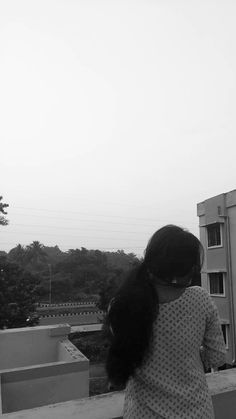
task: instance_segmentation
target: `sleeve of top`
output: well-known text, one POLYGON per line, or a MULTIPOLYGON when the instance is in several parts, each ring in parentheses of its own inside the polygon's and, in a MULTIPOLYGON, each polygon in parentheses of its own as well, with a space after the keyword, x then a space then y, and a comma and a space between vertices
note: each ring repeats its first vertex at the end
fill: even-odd
POLYGON ((202 345, 201 357, 204 364, 207 369, 212 368, 216 368, 223 365, 226 361, 225 359, 226 349, 218 312, 217 308, 208 293, 207 298, 208 299, 207 306, 208 306, 206 320, 206 325, 204 337, 202 345))

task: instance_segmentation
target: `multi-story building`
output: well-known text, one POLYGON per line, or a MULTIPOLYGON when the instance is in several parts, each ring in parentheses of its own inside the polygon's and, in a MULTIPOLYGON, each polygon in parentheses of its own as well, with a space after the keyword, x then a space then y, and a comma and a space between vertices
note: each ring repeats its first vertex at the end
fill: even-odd
POLYGON ((236 244, 236 189, 210 198, 202 202, 197 205, 197 213, 199 217, 200 237, 201 242, 204 248, 204 259, 201 278, 202 282, 202 286, 208 290, 218 308, 227 349, 227 355, 226 362, 229 364, 235 364, 236 342, 236 244))

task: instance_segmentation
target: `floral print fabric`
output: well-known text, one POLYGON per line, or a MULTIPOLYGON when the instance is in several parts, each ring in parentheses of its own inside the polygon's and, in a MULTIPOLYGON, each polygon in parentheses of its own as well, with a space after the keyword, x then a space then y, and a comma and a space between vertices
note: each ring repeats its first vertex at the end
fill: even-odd
POLYGON ((216 367, 225 364, 225 344, 219 320, 217 309, 207 291, 200 287, 189 287, 179 298, 168 303, 160 304, 159 314, 153 325, 153 335, 149 350, 141 367, 137 369, 134 375, 127 384, 124 407, 124 419, 165 419, 210 419, 214 418, 213 408, 207 385, 203 365, 203 361, 206 367, 216 367))

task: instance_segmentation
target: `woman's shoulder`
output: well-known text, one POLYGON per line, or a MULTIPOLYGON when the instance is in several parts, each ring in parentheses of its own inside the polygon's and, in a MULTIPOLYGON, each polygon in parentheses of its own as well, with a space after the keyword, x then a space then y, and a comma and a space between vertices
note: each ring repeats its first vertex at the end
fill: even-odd
POLYGON ((203 294, 207 293, 208 295, 208 291, 204 288, 201 286, 191 286, 188 288, 194 291, 192 292, 195 292, 203 294))
POLYGON ((189 292, 196 295, 206 296, 209 297, 209 295, 208 291, 204 288, 200 286, 192 286, 188 287, 189 292))
POLYGON ((206 289, 202 287, 198 286, 191 286, 186 289, 185 294, 185 304, 187 304, 191 306, 193 311, 194 310, 198 313, 203 313, 203 312, 207 315, 212 309, 212 305, 213 303, 210 295, 206 289))
POLYGON ((198 299, 203 300, 206 302, 209 302, 211 299, 209 292, 204 288, 200 286, 190 286, 192 287, 188 287, 188 295, 189 295, 198 299))

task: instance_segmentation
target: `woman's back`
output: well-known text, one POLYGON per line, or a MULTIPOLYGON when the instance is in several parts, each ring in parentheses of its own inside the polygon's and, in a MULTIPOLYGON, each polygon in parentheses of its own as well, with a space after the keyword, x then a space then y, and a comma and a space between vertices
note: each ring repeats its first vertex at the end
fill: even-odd
POLYGON ((124 419, 154 418, 183 419, 209 419, 214 417, 212 405, 204 373, 203 360, 206 367, 216 367, 225 364, 225 346, 217 311, 208 292, 200 287, 189 287, 195 278, 200 276, 203 259, 203 249, 199 239, 182 227, 167 225, 156 231, 148 242, 143 260, 139 267, 130 273, 111 302, 108 313, 111 335, 111 342, 106 363, 109 380, 116 385, 127 384, 124 412, 124 419))
POLYGON ((207 367, 214 367, 224 364, 225 347, 216 308, 207 292, 200 287, 188 287, 178 298, 166 303, 160 304, 158 317, 153 325, 153 335, 150 343, 150 347, 143 361, 142 366, 137 369, 134 376, 130 378, 127 386, 124 410, 124 418, 169 418, 173 419, 182 418, 207 419, 213 417, 212 405, 206 382, 200 350, 202 344, 204 349, 202 355, 207 367))

